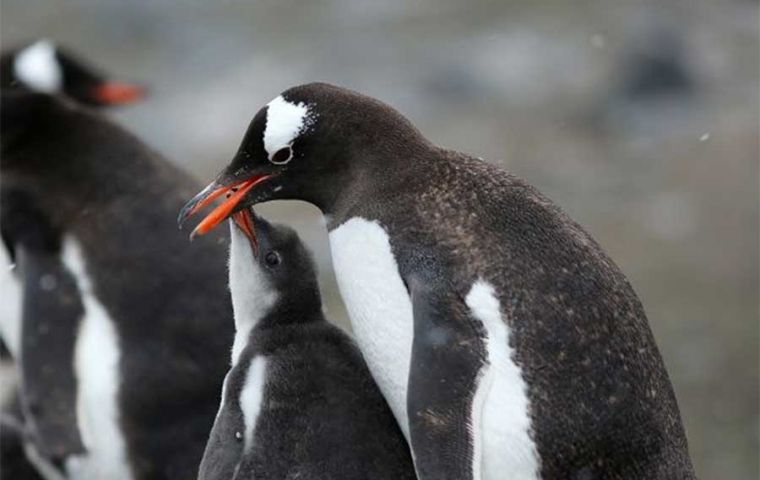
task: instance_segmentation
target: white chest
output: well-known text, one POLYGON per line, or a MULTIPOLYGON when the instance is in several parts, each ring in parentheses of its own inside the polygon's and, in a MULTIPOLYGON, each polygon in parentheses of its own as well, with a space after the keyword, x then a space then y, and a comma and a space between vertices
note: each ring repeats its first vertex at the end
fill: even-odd
POLYGON ((408 437, 408 420, 406 403, 413 335, 413 317, 411 301, 398 271, 398 266, 391 250, 388 234, 378 223, 355 217, 346 222, 329 234, 331 252, 339 288, 347 308, 356 340, 366 360, 374 378, 388 402, 404 433, 408 437))
POLYGON ((266 382, 266 369, 267 359, 261 356, 257 356, 252 359, 247 372, 245 383, 240 393, 239 402, 243 415, 245 428, 244 435, 244 448, 247 452, 252 446, 257 422, 261 409, 263 401, 266 382))
POLYGON ((474 320, 480 322, 486 335, 484 339, 487 355, 487 363, 480 372, 470 413, 470 421, 473 438, 473 473, 475 479, 493 480, 508 478, 516 480, 536 480, 539 476, 539 461, 535 443, 531 437, 530 409, 527 388, 520 367, 514 362, 514 353, 510 345, 510 331, 503 317, 500 304, 493 286, 480 279, 473 284, 464 300, 474 320))
POLYGON ((113 320, 94 293, 92 283, 87 273, 80 247, 74 239, 68 238, 64 241, 63 261, 74 277, 81 295, 85 313, 77 336, 74 364, 77 383, 77 403, 76 408, 79 433, 88 454, 67 459, 66 466, 69 477, 73 479, 96 478, 107 478, 117 480, 127 480, 133 478, 127 460, 125 440, 119 422, 120 413, 118 399, 121 377, 119 367, 121 353, 117 334, 113 320))
MULTIPOLYGON (((414 325, 411 301, 399 273, 396 260, 392 253, 387 233, 379 224, 360 218, 352 218, 331 232, 329 238, 338 284, 349 314, 356 339, 375 379, 408 439, 408 420, 406 404, 414 325)), ((474 449, 472 470, 475 479, 494 480, 505 478, 532 480, 538 478, 539 464, 535 445, 530 434, 529 404, 526 385, 509 343, 510 334, 493 287, 478 279, 473 284, 465 302, 472 315, 473 321, 480 322, 486 333, 485 344, 488 362, 479 373, 468 421, 474 449)))
POLYGON ((256 324, 276 302, 278 294, 276 290, 272 288, 266 274, 262 270, 253 253, 250 242, 246 236, 230 221, 230 232, 231 236, 229 266, 229 285, 233 307, 235 327, 236 331, 232 351, 232 365, 237 363, 241 353, 249 341, 250 333, 256 324))
POLYGON ((12 263, 5 248, 0 248, 0 298, 2 298, 2 302, 0 302, 0 334, 10 352, 13 357, 18 358, 19 348, 21 337, 21 301, 22 295, 20 286, 12 271, 12 263))

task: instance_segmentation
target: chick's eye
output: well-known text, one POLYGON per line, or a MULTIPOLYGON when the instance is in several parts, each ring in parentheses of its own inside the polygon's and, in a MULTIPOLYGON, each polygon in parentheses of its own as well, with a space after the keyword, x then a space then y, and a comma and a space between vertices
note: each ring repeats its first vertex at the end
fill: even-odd
POLYGON ((274 267, 280 264, 281 260, 280 256, 277 252, 273 251, 271 251, 266 254, 265 259, 266 264, 270 267, 274 267))
POLYGON ((292 149, 289 145, 285 147, 280 149, 272 156, 270 161, 274 164, 281 165, 288 163, 292 159, 293 153, 292 149))

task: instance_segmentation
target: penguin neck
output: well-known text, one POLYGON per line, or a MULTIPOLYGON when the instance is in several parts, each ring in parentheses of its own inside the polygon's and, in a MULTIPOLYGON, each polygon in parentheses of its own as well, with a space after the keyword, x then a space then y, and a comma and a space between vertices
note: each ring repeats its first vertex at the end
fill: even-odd
POLYGON ((259 265, 247 238, 230 222, 231 239, 229 261, 229 283, 235 323, 236 332, 250 331, 259 320, 269 313, 278 301, 280 296, 267 275, 259 265))
POLYGON ((319 294, 317 287, 307 289, 295 288, 287 292, 278 291, 271 284, 256 267, 249 268, 249 275, 244 279, 236 278, 232 273, 234 268, 231 263, 230 285, 236 331, 232 349, 232 364, 237 363, 243 350, 253 336, 315 322, 324 321, 319 294))
POLYGON ((378 142, 371 145, 363 145, 349 150, 337 173, 331 175, 321 183, 329 187, 323 190, 328 194, 313 202, 328 219, 328 228, 333 228, 332 222, 341 223, 346 215, 368 199, 378 199, 396 195, 392 192, 404 192, 408 186, 418 183, 429 171, 430 162, 435 161, 437 148, 422 137, 411 137, 403 142, 383 144, 378 142))
POLYGON ((237 227, 230 222, 231 235, 229 265, 229 281, 236 332, 232 352, 233 363, 235 363, 249 339, 252 330, 269 329, 287 325, 302 324, 323 319, 321 311, 321 301, 316 279, 313 275, 294 276, 289 284, 279 287, 260 264, 254 254, 248 239, 237 227))
POLYGON ((321 301, 317 287, 313 285, 313 288, 293 290, 292 294, 280 296, 275 303, 258 323, 256 329, 275 329, 280 327, 311 323, 324 320, 321 301))

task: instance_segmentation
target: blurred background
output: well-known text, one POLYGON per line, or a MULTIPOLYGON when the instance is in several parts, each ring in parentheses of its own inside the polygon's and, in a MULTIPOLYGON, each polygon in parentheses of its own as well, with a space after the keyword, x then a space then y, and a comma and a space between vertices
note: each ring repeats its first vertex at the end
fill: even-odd
MULTIPOLYGON (((698 473, 702 479, 758 479, 758 211, 759 21, 757 0, 675 0, 669 1, 579 0, 568 2, 541 0, 426 0, 383 2, 373 0, 285 1, 69 0, 65 1, 3 0, 0 33, 4 47, 46 36, 79 53, 117 78, 142 82, 150 87, 150 99, 112 115, 173 161, 205 183, 231 158, 254 112, 288 86, 313 81, 326 81, 368 93, 399 108, 434 142, 496 162, 540 188, 593 234, 628 275, 644 304, 676 390, 698 473)), ((297 227, 317 255, 329 315, 344 326, 348 325, 332 274, 323 224, 315 207, 294 202, 268 204, 260 211, 297 227)))

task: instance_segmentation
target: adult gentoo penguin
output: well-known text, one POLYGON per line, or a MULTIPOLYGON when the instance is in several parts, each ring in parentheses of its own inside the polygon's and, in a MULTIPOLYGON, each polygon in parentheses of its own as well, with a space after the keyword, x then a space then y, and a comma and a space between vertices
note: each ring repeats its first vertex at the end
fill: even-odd
POLYGON ((146 89, 139 85, 110 79, 75 54, 47 39, 42 39, 23 46, 4 51, 0 57, 0 85, 3 89, 15 88, 54 94, 64 94, 80 103, 92 106, 109 106, 130 103, 143 97, 146 89))
POLYGON ((22 405, 31 446, 48 462, 59 467, 70 478, 125 479, 194 479, 218 404, 218 392, 228 365, 226 357, 234 333, 224 265, 215 260, 227 251, 224 240, 187 245, 186 236, 175 230, 172 221, 186 196, 198 188, 191 179, 125 131, 91 111, 60 97, 22 91, 2 92, 0 207, 2 238, 17 263, 16 272, 23 286, 23 321, 18 359, 21 371, 22 405))
MULTIPOLYGON (((103 107, 121 105, 139 100, 144 97, 144 88, 138 85, 109 79, 77 56, 57 46, 48 40, 40 40, 20 47, 7 50, 0 55, 0 85, 4 93, 10 90, 41 91, 66 96, 78 102, 92 106, 103 107)), ((0 357, 4 360, 16 354, 20 341, 22 288, 13 274, 11 261, 6 248, 0 247, 0 296, 3 300, 0 304, 0 357)), ((23 450, 23 430, 12 427, 6 428, 6 422, 16 425, 24 425, 18 401, 17 385, 6 390, 6 395, 2 400, 2 434, 3 440, 0 444, 0 461, 4 477, 16 479, 39 478, 26 460, 23 450)), ((16 368, 12 368, 13 376, 17 374, 16 368)))
POLYGON ((373 380, 360 352, 351 339, 337 327, 327 322, 323 314, 315 268, 309 252, 293 231, 286 227, 270 224, 247 208, 235 214, 235 223, 230 222, 231 238, 229 265, 229 283, 234 311, 236 332, 232 355, 232 368, 225 379, 222 402, 200 469, 200 480, 319 478, 338 480, 411 480, 416 478, 408 446, 385 400, 373 380))
POLYGON ((256 114, 232 163, 181 211, 180 221, 229 190, 236 191, 200 223, 194 233, 205 233, 231 212, 271 199, 301 199, 317 205, 326 216, 334 267, 358 343, 374 376, 409 440, 420 479, 510 479, 609 478, 688 479, 694 476, 674 394, 639 300, 621 272, 587 233, 541 193, 519 178, 481 160, 433 145, 401 114, 377 100, 327 84, 310 84, 289 89, 256 114))
MULTIPOLYGON (((0 57, 0 85, 4 93, 9 90, 35 91, 63 95, 85 105, 100 107, 106 107, 127 104, 143 98, 146 89, 136 84, 110 79, 76 55, 46 39, 42 39, 16 48, 5 50, 0 57)), ((0 345, 8 347, 12 353, 17 344, 20 321, 20 307, 17 301, 20 297, 17 284, 7 269, 10 265, 4 249, 0 248, 0 290, 5 298, 0 307, 0 334, 3 340, 0 345)))

